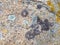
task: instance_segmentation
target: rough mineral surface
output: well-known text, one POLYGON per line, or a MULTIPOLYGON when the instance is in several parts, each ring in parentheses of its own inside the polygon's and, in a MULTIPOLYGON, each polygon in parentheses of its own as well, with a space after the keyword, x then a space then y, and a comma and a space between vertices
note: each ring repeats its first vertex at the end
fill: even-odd
POLYGON ((0 0, 0 45, 60 45, 60 0, 0 0))

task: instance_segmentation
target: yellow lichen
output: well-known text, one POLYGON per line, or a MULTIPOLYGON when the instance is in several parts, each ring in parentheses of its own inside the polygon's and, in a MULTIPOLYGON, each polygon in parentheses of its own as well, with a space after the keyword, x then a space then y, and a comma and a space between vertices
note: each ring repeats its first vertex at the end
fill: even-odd
POLYGON ((51 1, 47 1, 47 5, 50 6, 54 6, 52 2, 51 1))
POLYGON ((57 23, 60 23, 60 17, 58 16, 56 16, 56 19, 57 23))
POLYGON ((2 28, 2 33, 7 34, 8 30, 4 28, 3 30, 2 28))
POLYGON ((54 6, 52 6, 51 8, 50 6, 50 11, 54 12, 55 10, 54 6))
POLYGON ((47 1, 47 5, 50 7, 50 11, 54 12, 55 10, 54 4, 50 1, 47 1))
POLYGON ((58 31, 59 35, 60 33, 60 28, 58 31))
POLYGON ((58 2, 58 6, 60 9, 60 2, 58 2))
POLYGON ((58 16, 60 16, 60 10, 58 10, 56 14, 58 16))
POLYGON ((60 22, 60 10, 58 10, 56 14, 56 20, 59 24, 60 22))

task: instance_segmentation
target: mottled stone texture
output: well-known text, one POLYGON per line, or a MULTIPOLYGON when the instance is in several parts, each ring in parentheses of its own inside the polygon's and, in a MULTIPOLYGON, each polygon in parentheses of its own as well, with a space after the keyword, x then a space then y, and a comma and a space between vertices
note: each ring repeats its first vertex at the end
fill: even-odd
MULTIPOLYGON (((54 6, 55 8, 56 6, 56 10, 54 12, 55 12, 54 14, 50 9, 50 7, 52 6, 48 6, 47 1, 47 0, 0 0, 0 45, 60 45, 60 23, 59 25, 56 21, 56 17, 55 13, 57 12, 57 10, 60 10, 57 8, 57 4, 55 4, 56 0, 55 1, 54 3, 54 0, 51 1, 52 4, 53 2, 54 6), (13 15, 13 17, 10 17, 8 20, 9 15, 10 16, 13 15), (24 21, 25 19, 25 23, 24 21)), ((50 5, 50 3, 48 0, 49 5, 50 5)), ((59 0, 56 1, 59 2, 59 0)))

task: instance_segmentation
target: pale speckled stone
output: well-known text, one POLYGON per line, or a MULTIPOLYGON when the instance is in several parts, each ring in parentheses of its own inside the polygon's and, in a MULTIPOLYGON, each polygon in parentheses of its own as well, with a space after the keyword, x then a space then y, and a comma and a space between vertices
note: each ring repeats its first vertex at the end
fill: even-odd
MULTIPOLYGON (((38 0, 31 1, 31 4, 28 5, 26 2, 25 4, 22 3, 23 0, 0 0, 3 4, 0 4, 0 6, 3 12, 0 11, 0 13, 1 15, 0 15, 0 22, 4 22, 2 24, 0 24, 0 32, 3 27, 3 29, 5 28, 8 29, 8 33, 7 34, 3 34, 3 39, 2 40, 0 40, 0 45, 60 45, 60 38, 59 37, 60 37, 60 28, 59 27, 60 27, 60 24, 58 24, 56 23, 55 18, 57 18, 55 17, 56 16, 48 11, 48 10, 47 11, 45 7, 43 7, 39 10, 36 9, 36 4, 38 4, 36 3, 38 0), (32 22, 32 16, 39 16, 44 21, 44 19, 46 19, 47 18, 50 22, 54 22, 55 23, 54 26, 49 31, 41 31, 41 26, 39 26, 39 29, 41 31, 40 35, 37 35, 37 36, 36 35, 34 39, 28 40, 25 37, 26 32, 28 32, 29 30, 33 29, 29 27, 31 25, 32 22), (29 15, 26 18, 24 18, 21 16, 21 12, 23 9, 25 9, 25 8, 29 10, 29 15), (15 14, 16 18, 15 21, 10 21, 8 19, 9 14, 15 14), (24 21, 24 24, 27 23, 28 25, 23 25, 23 20, 27 20, 26 22, 24 21), (51 30, 55 30, 53 32, 51 32, 51 30), (1 5, 2 5, 2 8, 1 5), (34 2, 34 1, 36 1, 34 2), (27 22, 27 21, 29 21, 27 22), (2 25, 3 24, 3 26, 2 25), (4 26, 4 25, 6 25, 4 26), (53 33, 53 32, 55 32, 53 33)), ((40 1, 43 1, 46 4, 46 2, 47 0, 40 0, 40 1)), ((57 7, 57 6, 55 5, 57 7)), ((52 1, 53 2, 53 1, 52 1)), ((35 21, 35 20, 34 20, 35 21)), ((35 22, 34 22, 35 23, 35 22)))

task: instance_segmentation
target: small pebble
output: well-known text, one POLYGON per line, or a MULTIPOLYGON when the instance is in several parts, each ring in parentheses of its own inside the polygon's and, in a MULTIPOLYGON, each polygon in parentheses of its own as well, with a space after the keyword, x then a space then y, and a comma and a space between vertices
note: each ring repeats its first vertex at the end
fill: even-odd
POLYGON ((49 31, 47 30, 49 30, 49 26, 48 26, 44 24, 41 25, 41 30, 49 31))
POLYGON ((35 28, 36 25, 33 24, 29 27, 34 28, 35 28))
POLYGON ((50 23, 48 24, 52 27, 54 24, 55 23, 50 23))
POLYGON ((21 13, 22 18, 23 17, 26 17, 28 14, 28 12, 25 8, 21 13))
POLYGON ((23 20, 23 24, 26 25, 30 24, 29 23, 28 20, 23 20))
POLYGON ((49 29, 49 25, 50 27, 48 19, 46 19, 45 18, 44 23, 47 28, 48 29, 49 29))
POLYGON ((0 14, 3 14, 3 12, 4 11, 0 10, 0 14))
POLYGON ((25 37, 29 40, 34 38, 36 36, 30 31, 28 31, 25 35, 25 37))
POLYGON ((41 25, 42 23, 43 25, 43 22, 38 16, 37 19, 37 23, 41 25))
POLYGON ((0 32, 0 40, 2 40, 3 36, 2 37, 2 32, 0 32))
POLYGON ((0 2, 0 8, 2 6, 2 2, 0 2))
POLYGON ((34 35, 39 35, 40 33, 40 31, 36 29, 34 31, 34 35))
POLYGON ((42 5, 38 4, 37 5, 37 9, 41 9, 42 7, 42 5))
POLYGON ((30 1, 32 0, 27 0, 27 4, 30 4, 30 1))
POLYGON ((44 22, 48 22, 48 19, 45 19, 44 22))
POLYGON ((14 16, 16 15, 9 15, 8 18, 8 20, 14 21, 16 17, 14 16))

